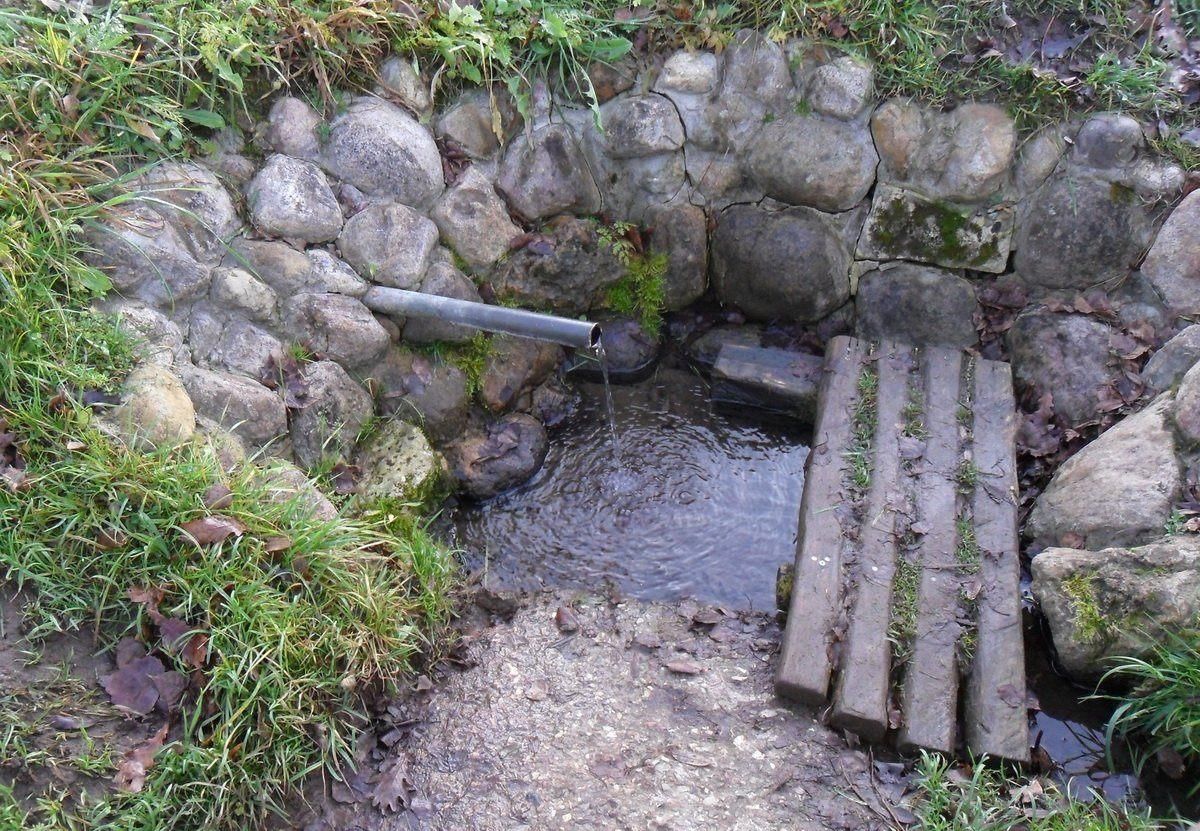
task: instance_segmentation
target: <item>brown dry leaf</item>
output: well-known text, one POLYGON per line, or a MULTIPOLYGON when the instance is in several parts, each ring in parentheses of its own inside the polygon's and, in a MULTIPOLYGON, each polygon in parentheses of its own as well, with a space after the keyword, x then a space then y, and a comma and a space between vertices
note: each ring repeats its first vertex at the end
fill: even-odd
POLYGON ((127 637, 122 639, 117 645, 116 654, 116 664, 119 669, 126 667, 130 663, 146 656, 146 651, 143 645, 135 639, 127 637))
POLYGON ((188 684, 187 678, 179 672, 173 670, 167 672, 150 676, 150 680, 158 692, 157 706, 164 714, 168 713, 177 706, 188 684))
POLYGON ((173 653, 179 651, 182 647, 181 641, 195 628, 182 619, 172 617, 168 618, 160 615, 155 621, 159 629, 160 636, 167 651, 173 653))
POLYGON ((206 490, 203 500, 205 507, 211 510, 222 510, 230 507, 233 502, 233 492, 223 483, 216 483, 206 490))
POLYGON ((106 551, 118 549, 126 545, 128 541, 128 536, 122 529, 116 528, 101 528, 96 534, 94 541, 95 546, 100 550, 106 551))
POLYGON ((330 472, 330 477, 335 493, 343 495, 353 494, 357 491, 359 479, 361 475, 361 469, 356 465, 339 462, 333 466, 330 472))
POLYGON ((208 637, 206 633, 196 631, 188 640, 181 651, 180 658, 187 667, 197 670, 203 669, 208 657, 208 637))
POLYGON ((290 548, 292 544, 291 538, 283 535, 278 535, 267 538, 262 545, 266 553, 276 553, 290 548))
POLYGON ((139 715, 146 715, 153 709, 159 698, 159 693, 150 676, 162 674, 165 668, 157 658, 147 656, 130 661, 115 672, 101 678, 100 683, 109 696, 114 706, 124 712, 139 715))
POLYGON ((119 790, 130 793, 139 793, 144 786, 147 774, 153 763, 154 758, 165 742, 169 723, 164 723, 157 733, 145 742, 126 753, 119 765, 113 781, 119 790))
POLYGON ((72 439, 65 442, 64 446, 66 450, 73 452, 82 451, 88 447, 87 443, 77 440, 72 439))
POLYGON ((411 796, 416 790, 408 775, 408 763, 403 757, 397 756, 386 770, 382 771, 375 785, 371 801, 376 808, 393 813, 408 807, 411 796))
POLYGON ((136 586, 130 588, 127 594, 130 600, 146 606, 149 611, 157 612, 159 605, 165 597, 165 590, 160 587, 151 586, 141 587, 136 586))
POLYGON ((555 617, 556 624, 560 631, 569 634, 579 631, 580 626, 580 622, 575 612, 570 607, 562 606, 557 609, 555 617))
POLYGON ((222 515, 215 514, 210 516, 184 523, 180 527, 186 536, 196 545, 203 546, 221 543, 231 536, 239 537, 247 531, 246 526, 235 518, 222 515))
POLYGON ((670 672, 687 675, 696 675, 704 672, 704 668, 695 662, 688 660, 677 660, 666 663, 666 667, 670 672))

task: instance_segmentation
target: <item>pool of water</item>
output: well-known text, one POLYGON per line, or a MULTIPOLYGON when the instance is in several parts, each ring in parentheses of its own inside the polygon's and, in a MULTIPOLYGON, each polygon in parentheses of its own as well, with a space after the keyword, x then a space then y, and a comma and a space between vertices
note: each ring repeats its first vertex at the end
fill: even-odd
POLYGON ((583 399, 579 414, 552 434, 549 454, 541 471, 525 485, 480 504, 461 504, 448 511, 442 527, 471 568, 486 568, 490 578, 505 587, 527 589, 553 585, 594 589, 609 580, 628 596, 651 600, 672 600, 687 596, 735 608, 773 609, 776 567, 793 559, 808 436, 796 429, 735 418, 712 410, 706 381, 689 371, 661 366, 652 378, 635 384, 611 387, 619 451, 612 446, 601 384, 577 383, 583 399))

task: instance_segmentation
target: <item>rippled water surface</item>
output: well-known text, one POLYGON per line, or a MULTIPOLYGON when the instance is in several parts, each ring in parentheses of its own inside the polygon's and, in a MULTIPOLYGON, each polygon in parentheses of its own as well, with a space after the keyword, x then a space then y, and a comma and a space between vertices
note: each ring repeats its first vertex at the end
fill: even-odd
POLYGON ((773 609, 776 568, 793 558, 807 436, 775 426, 713 413, 705 381, 683 370, 661 368, 652 380, 611 388, 621 453, 615 458, 604 410, 603 386, 580 383, 585 402, 577 418, 551 434, 551 448, 543 469, 523 486, 480 505, 458 506, 449 517, 451 542, 463 550, 470 567, 486 565, 493 578, 508 587, 575 586, 597 590, 608 577, 625 593, 642 599, 671 599, 688 596, 740 608, 773 609))

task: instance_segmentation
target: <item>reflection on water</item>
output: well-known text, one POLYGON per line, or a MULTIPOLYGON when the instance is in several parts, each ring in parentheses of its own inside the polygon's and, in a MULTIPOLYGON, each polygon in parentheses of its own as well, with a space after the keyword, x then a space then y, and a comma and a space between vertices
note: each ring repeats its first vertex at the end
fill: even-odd
POLYGON ((804 463, 807 453, 803 435, 774 426, 731 419, 711 410, 706 382, 687 371, 661 368, 653 378, 636 384, 611 388, 621 459, 613 454, 601 384, 580 384, 584 399, 578 418, 552 435, 551 448, 543 469, 526 485, 481 504, 457 506, 448 518, 451 543, 463 550, 469 567, 484 566, 501 585, 517 588, 563 586, 596 589, 604 579, 611 579, 628 595, 644 599, 676 599, 685 595, 738 608, 773 609, 775 569, 793 558, 804 463))

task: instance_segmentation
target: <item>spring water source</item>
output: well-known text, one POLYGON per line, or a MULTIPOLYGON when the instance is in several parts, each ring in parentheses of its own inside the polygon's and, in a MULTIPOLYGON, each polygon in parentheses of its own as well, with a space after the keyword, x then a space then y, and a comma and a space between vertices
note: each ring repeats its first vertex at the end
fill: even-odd
POLYGON ((795 430, 727 417, 711 410, 706 382, 687 370, 661 367, 652 379, 631 385, 576 384, 582 395, 581 409, 571 421, 551 433, 550 451, 541 471, 525 485, 480 504, 460 504, 448 512, 443 527, 451 544, 460 549, 469 568, 486 568, 490 580, 504 587, 529 589, 555 585, 600 591, 608 581, 626 595, 644 599, 674 600, 687 596, 736 608, 773 609, 776 567, 793 558, 807 436, 795 430))

